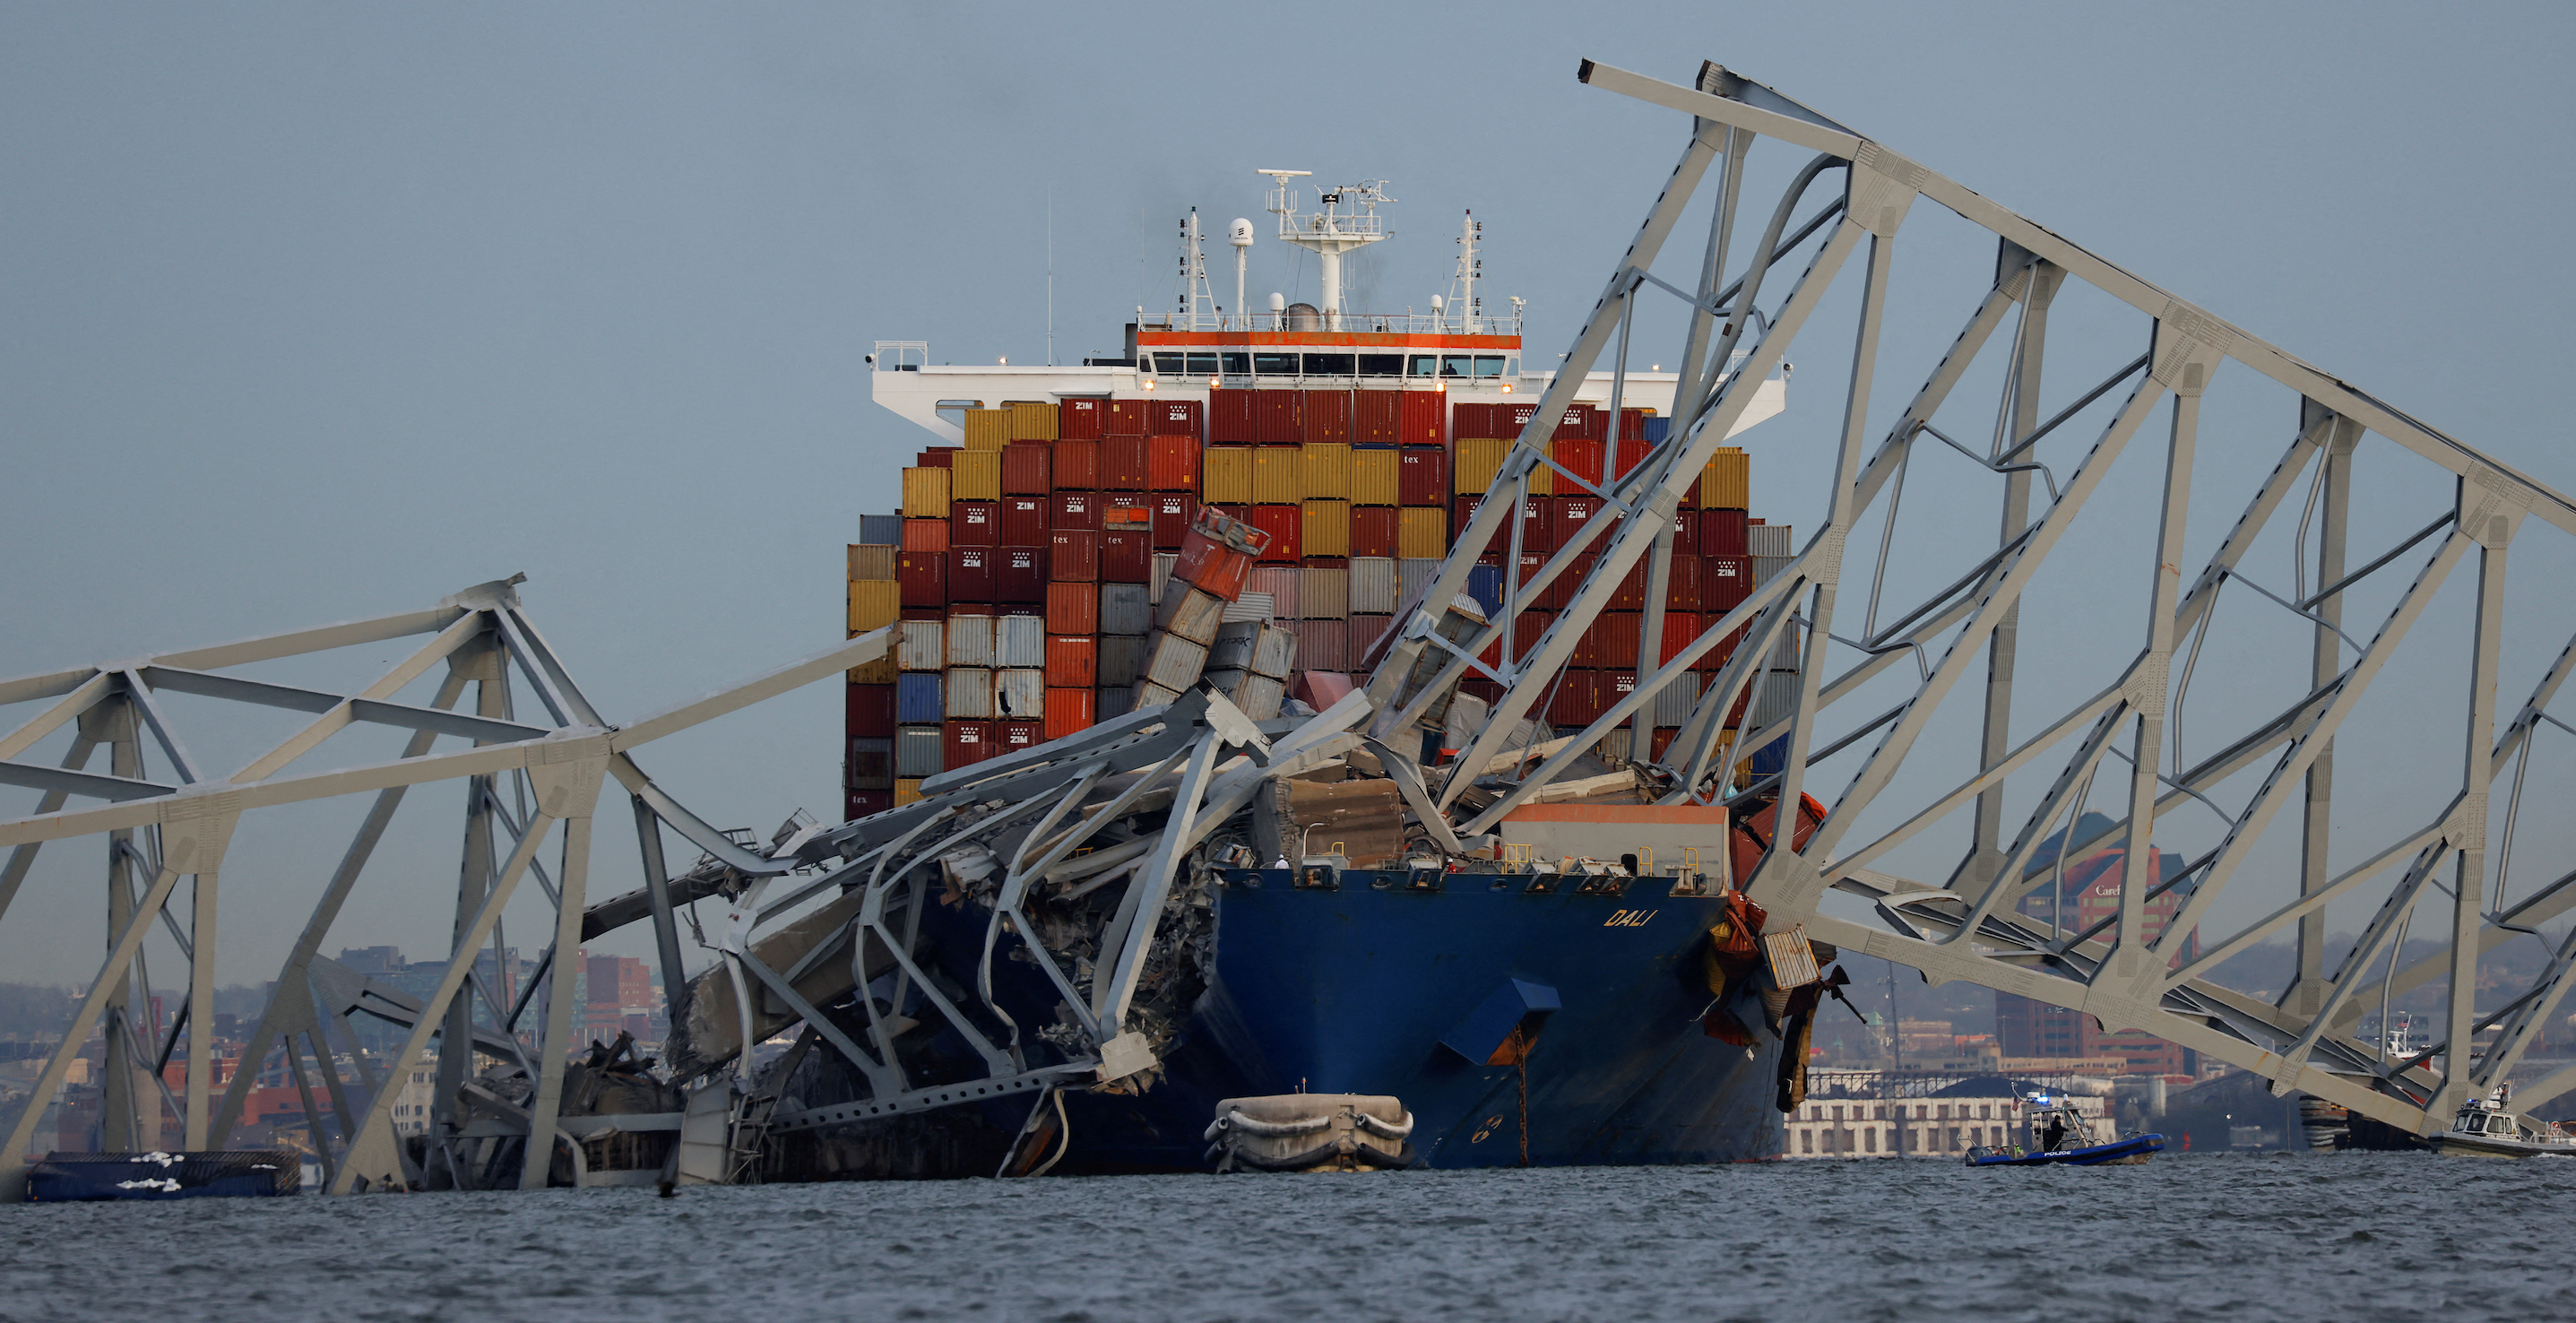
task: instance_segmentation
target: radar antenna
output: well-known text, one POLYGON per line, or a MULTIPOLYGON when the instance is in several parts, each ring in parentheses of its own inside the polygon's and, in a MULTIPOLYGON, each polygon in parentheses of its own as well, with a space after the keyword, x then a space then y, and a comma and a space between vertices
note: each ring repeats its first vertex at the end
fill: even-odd
POLYGON ((1368 180, 1319 191, 1320 211, 1300 218, 1297 209, 1299 200, 1287 180, 1312 175, 1309 171, 1263 169, 1256 172, 1272 177, 1275 185, 1266 196, 1266 209, 1280 217, 1279 239, 1318 253, 1321 278, 1320 304, 1328 329, 1340 330, 1342 313, 1340 260, 1344 253, 1390 237, 1376 213, 1377 204, 1396 201, 1384 192, 1385 180, 1368 180))

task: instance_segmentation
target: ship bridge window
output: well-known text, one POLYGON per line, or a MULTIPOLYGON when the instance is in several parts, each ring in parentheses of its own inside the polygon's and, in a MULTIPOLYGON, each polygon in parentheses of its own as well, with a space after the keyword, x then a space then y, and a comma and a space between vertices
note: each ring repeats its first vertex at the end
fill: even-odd
POLYGON ((1309 354, 1302 355, 1304 374, 1311 376, 1354 376, 1354 356, 1349 354, 1309 354))
POLYGON ((1438 375, 1439 355, 1411 355, 1407 375, 1417 377, 1432 377, 1438 375))
POLYGON ((1251 355, 1246 352, 1224 352, 1219 355, 1223 374, 1235 376, 1245 376, 1251 373, 1251 355))
POLYGON ((1473 358, 1473 376, 1480 378, 1499 378, 1505 374, 1505 357, 1497 355, 1478 355, 1473 358))
POLYGON ((1219 356, 1213 352, 1207 353, 1194 352, 1187 355, 1187 370, 1190 375, 1199 376, 1218 373, 1219 368, 1219 356))
POLYGON ((1401 376, 1403 372, 1403 354, 1362 354, 1357 356, 1357 375, 1389 377, 1401 376))
POLYGON ((1252 357, 1253 372, 1258 375, 1276 375, 1295 376, 1299 370, 1299 356, 1295 354, 1280 354, 1254 353, 1252 357))
POLYGON ((1186 359, 1183 354, 1177 353, 1155 352, 1151 357, 1155 370, 1162 374, 1179 375, 1186 372, 1186 359))

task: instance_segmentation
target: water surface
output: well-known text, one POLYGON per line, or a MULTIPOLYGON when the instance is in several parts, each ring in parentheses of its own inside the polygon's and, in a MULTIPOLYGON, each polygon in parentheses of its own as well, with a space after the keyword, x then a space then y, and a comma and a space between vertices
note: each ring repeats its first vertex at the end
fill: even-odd
POLYGON ((2417 1154, 2164 1155, 2143 1168, 1973 1171, 1934 1161, 1796 1162, 1725 1167, 980 1181, 690 1189, 667 1201, 641 1190, 0 1207, 0 1320, 758 1320, 1240 1320, 1277 1319, 1642 1320, 2536 1319, 2576 1318, 2576 1274, 2565 1235, 2576 1208, 2576 1159, 2476 1162, 2417 1154))

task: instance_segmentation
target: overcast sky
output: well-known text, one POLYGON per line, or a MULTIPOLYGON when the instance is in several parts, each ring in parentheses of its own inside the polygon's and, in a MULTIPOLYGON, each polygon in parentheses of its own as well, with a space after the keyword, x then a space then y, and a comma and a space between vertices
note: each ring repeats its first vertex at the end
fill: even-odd
MULTIPOLYGON (((2553 390, 2566 374, 2565 6, 2281 5, 1699 5, 1383 7, 1346 14, 1201 6, 5 6, 0 21, 0 676, 422 606, 465 585, 525 570, 525 600, 611 719, 624 719, 838 640, 842 551, 861 511, 884 511, 919 432, 870 404, 863 358, 877 339, 926 339, 940 362, 1044 357, 1051 208, 1056 357, 1110 351, 1136 305, 1169 302, 1173 221, 1195 203, 1215 228, 1261 206, 1256 166, 1390 180, 1392 239, 1355 272, 1353 304, 1420 307, 1447 286, 1459 211, 1486 219, 1488 295, 1527 298, 1533 361, 1564 347, 1680 146, 1676 117, 1575 83, 1581 56, 1687 83, 1705 56, 1777 87, 2560 488, 2576 488, 2553 390)), ((712 820, 758 826, 837 805, 839 692, 827 683, 654 749, 647 766, 712 820)), ((224 980, 268 978, 358 809, 246 843, 228 877, 224 980)), ((441 939, 454 865, 453 792, 439 791, 326 948, 391 941, 422 957, 441 939)), ((0 979, 86 979, 97 948, 95 845, 52 856, 0 930, 0 979)), ((1296 287, 1285 248, 1255 248, 1255 291, 1296 287)), ((611 831, 596 887, 630 887, 632 847, 611 831)), ((1791 402, 1830 420, 1840 400, 1822 389, 1791 402)))

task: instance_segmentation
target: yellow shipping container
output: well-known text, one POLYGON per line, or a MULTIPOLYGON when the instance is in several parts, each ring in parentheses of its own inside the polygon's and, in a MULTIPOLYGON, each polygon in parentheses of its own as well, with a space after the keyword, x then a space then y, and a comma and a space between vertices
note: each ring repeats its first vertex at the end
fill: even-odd
POLYGON ((1001 453, 996 449, 989 451, 970 450, 958 452, 951 457, 951 500, 1000 500, 1000 482, 1001 453))
POLYGON ((1300 477, 1301 487, 1300 498, 1304 500, 1349 501, 1353 499, 1353 476, 1354 454, 1352 447, 1346 443, 1308 442, 1301 447, 1300 477))
POLYGON ((1300 549, 1303 556, 1346 557, 1350 555, 1351 506, 1347 501, 1310 499, 1302 503, 1300 527, 1300 549))
MULTIPOLYGON (((1556 471, 1542 463, 1534 466, 1528 478, 1528 490, 1531 495, 1550 495, 1555 493, 1556 471)), ((1551 440, 1542 448, 1544 453, 1554 458, 1554 444, 1551 440)), ((1580 494, 1579 489, 1574 489, 1568 494, 1580 494)))
POLYGON ((1398 557, 1410 559, 1443 559, 1448 555, 1447 511, 1435 508, 1405 507, 1399 511, 1398 538, 1398 557))
POLYGON ((893 624, 900 618, 900 589, 893 579, 850 580, 848 587, 848 631, 853 636, 893 624))
POLYGON ((853 581, 868 580, 892 580, 895 576, 895 560, 897 547, 860 544, 846 544, 848 556, 848 579, 853 581))
POLYGON ((1006 409, 972 409, 963 411, 964 446, 969 451, 999 451, 1009 440, 1009 424, 1010 412, 1006 409))
POLYGON ((1253 447, 1211 446, 1203 451, 1203 500, 1209 504, 1225 506, 1249 505, 1254 501, 1253 447))
POLYGON ((1006 401, 1003 406, 1008 413, 1007 441, 1052 441, 1058 438, 1058 407, 1053 401, 1006 401))
POLYGON ((902 472, 902 508, 906 518, 946 518, 950 516, 952 471, 948 468, 932 467, 905 467, 902 472))
POLYGON ((1257 504, 1297 504, 1303 497, 1300 473, 1302 456, 1299 450, 1280 446, 1254 447, 1250 456, 1251 473, 1251 499, 1257 504))
POLYGON ((897 778, 894 783, 894 805, 900 806, 920 801, 923 797, 921 789, 922 779, 916 778, 897 778))
POLYGON ((1728 509, 1749 509, 1749 456, 1742 448, 1720 446, 1704 471, 1699 487, 1699 504, 1705 508, 1728 509))
POLYGON ((1452 458, 1453 493, 1459 495, 1479 495, 1489 490, 1511 443, 1506 440, 1486 438, 1461 438, 1456 441, 1452 458))
POLYGON ((1393 448, 1381 449, 1354 449, 1350 500, 1359 505, 1391 506, 1400 504, 1399 452, 1393 448))
MULTIPOLYGON (((861 628, 856 623, 864 609, 873 615, 879 603, 862 603, 862 597, 882 597, 887 604, 898 601, 898 594, 874 592, 880 587, 892 589, 895 585, 890 581, 856 581, 851 584, 851 612, 854 623, 848 634, 853 638, 875 629, 885 628, 894 622, 891 615, 886 618, 885 623, 861 628)), ((890 635, 885 652, 877 659, 848 669, 845 674, 849 682, 867 684, 892 684, 898 682, 898 662, 890 635)))

